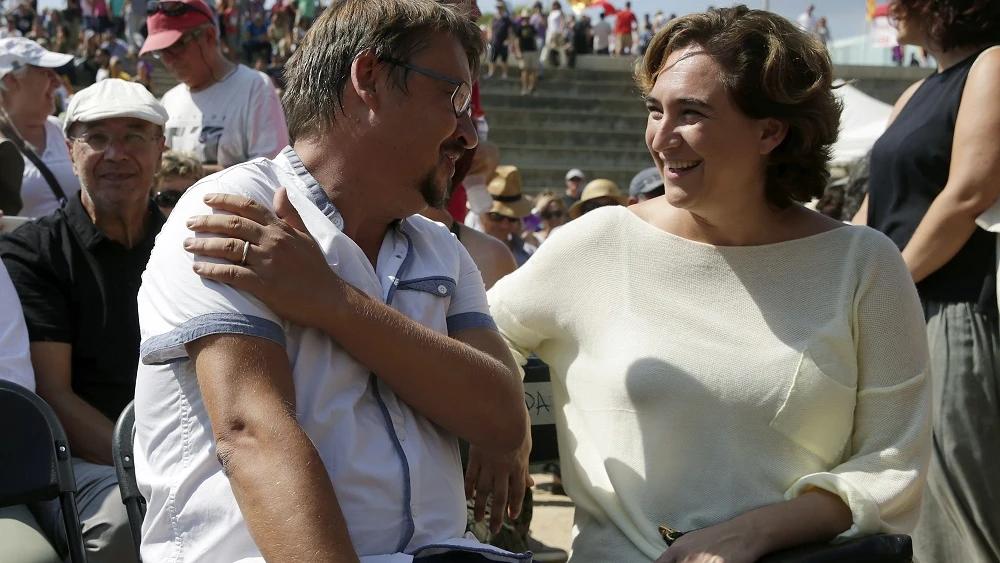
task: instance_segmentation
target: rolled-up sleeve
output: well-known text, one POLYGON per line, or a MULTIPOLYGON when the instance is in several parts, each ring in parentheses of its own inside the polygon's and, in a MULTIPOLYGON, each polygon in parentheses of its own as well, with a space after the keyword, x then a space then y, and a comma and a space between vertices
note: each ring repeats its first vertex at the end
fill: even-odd
POLYGON ((478 328, 497 329, 496 324, 490 314, 490 310, 481 273, 473 260, 463 245, 455 240, 459 257, 459 277, 455 284, 455 290, 448 308, 446 321, 449 335, 453 335, 463 330, 478 328))
POLYGON ((925 323, 916 290, 901 255, 888 239, 880 236, 867 259, 869 263, 859 284, 854 304, 853 320, 858 359, 858 387, 850 449, 843 462, 828 471, 803 476, 787 491, 786 498, 791 499, 812 488, 824 489, 840 496, 853 512, 853 526, 834 540, 840 541, 877 533, 907 533, 916 527, 931 449, 931 378, 925 323))
MULTIPOLYGON (((196 257, 183 248, 184 238, 197 236, 185 226, 188 217, 215 213, 202 200, 207 193, 228 193, 249 197, 270 208, 271 197, 266 189, 252 184, 238 188, 227 182, 209 179, 191 188, 180 201, 158 237, 146 269, 138 297, 141 336, 140 361, 148 365, 166 364, 187 359, 186 344, 211 334, 237 334, 266 338, 284 346, 285 338, 281 319, 261 302, 249 294, 227 285, 201 278, 191 269, 196 257)), ((224 262, 198 256, 198 262, 224 262)))

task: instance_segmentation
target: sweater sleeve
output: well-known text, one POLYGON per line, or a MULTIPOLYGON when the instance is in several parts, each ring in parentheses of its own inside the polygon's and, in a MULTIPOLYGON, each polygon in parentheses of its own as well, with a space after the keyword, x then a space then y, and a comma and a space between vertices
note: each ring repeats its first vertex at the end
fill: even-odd
POLYGON ((593 222, 582 218, 552 233, 544 244, 540 246, 531 259, 517 270, 498 281, 487 293, 492 316, 519 366, 525 365, 532 354, 538 352, 546 342, 556 337, 560 332, 558 314, 567 311, 562 301, 575 293, 572 285, 574 265, 586 252, 580 238, 588 232, 587 225, 593 222))
POLYGON ((852 511, 853 525, 833 541, 842 541, 876 533, 907 533, 913 529, 917 520, 930 456, 931 436, 931 392, 928 348, 924 318, 915 287, 899 252, 887 238, 872 231, 862 238, 856 262, 861 272, 854 297, 852 320, 857 354, 858 382, 853 431, 845 461, 828 471, 807 475, 797 480, 785 495, 788 500, 812 488, 820 488, 839 495, 852 511))

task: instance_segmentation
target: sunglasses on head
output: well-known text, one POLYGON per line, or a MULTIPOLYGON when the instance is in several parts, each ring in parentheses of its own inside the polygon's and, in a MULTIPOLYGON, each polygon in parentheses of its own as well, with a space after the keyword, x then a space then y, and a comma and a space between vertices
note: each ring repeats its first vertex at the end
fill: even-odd
POLYGON ((496 222, 500 222, 505 221, 513 223, 517 223, 521 220, 517 218, 508 217, 496 212, 491 212, 487 214, 489 221, 496 222))
POLYGON ((214 16, 208 14, 202 9, 194 5, 183 2, 167 0, 168 1, 150 0, 146 5, 147 17, 156 13, 162 13, 169 17, 178 17, 190 12, 194 12, 206 15, 209 19, 214 21, 214 16))
POLYGON ((184 192, 175 190, 166 190, 156 193, 153 199, 157 206, 164 208, 171 208, 175 207, 184 192))

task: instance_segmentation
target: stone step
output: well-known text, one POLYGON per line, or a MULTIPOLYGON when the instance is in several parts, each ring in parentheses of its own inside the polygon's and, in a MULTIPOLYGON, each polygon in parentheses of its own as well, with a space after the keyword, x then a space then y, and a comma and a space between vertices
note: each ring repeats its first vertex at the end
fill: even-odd
MULTIPOLYGON (((518 166, 522 179, 524 190, 529 193, 534 194, 546 189, 551 189, 561 192, 565 189, 565 174, 571 168, 558 165, 524 165, 501 156, 501 164, 507 164, 518 166)), ((630 181, 643 168, 623 167, 613 167, 580 167, 587 176, 588 181, 598 178, 605 178, 614 181, 625 195, 630 181)))
POLYGON ((640 129, 631 131, 609 131, 605 129, 587 129, 568 127, 548 127, 542 128, 527 126, 516 127, 506 123, 494 126, 492 122, 488 138, 494 143, 506 145, 514 145, 525 143, 536 145, 556 146, 603 147, 634 148, 645 151, 644 131, 640 129))
POLYGON ((501 160, 515 161, 523 165, 564 166, 566 170, 586 166, 592 166, 600 168, 633 168, 639 170, 652 165, 652 158, 646 148, 583 147, 572 145, 555 146, 551 145, 508 144, 498 144, 501 160))
POLYGON ((551 128, 590 130, 601 130, 611 132, 633 132, 640 135, 645 129, 647 119, 644 113, 600 113, 581 111, 523 108, 486 107, 486 116, 491 128, 516 127, 529 127, 537 130, 551 128))
MULTIPOLYGON (((588 81, 606 83, 624 83, 632 81, 632 75, 630 71, 612 72, 600 70, 572 69, 545 67, 540 69, 540 76, 544 79, 549 79, 571 81, 588 81)), ((509 71, 511 76, 520 71, 520 67, 512 57, 509 61, 509 71)), ((481 68, 480 83, 485 82, 484 78, 486 74, 487 67, 484 63, 481 68)))
POLYGON ((549 109, 570 110, 579 112, 632 114, 645 117, 646 111, 642 98, 637 97, 624 97, 620 96, 610 97, 579 96, 539 92, 530 96, 522 96, 515 92, 508 93, 490 92, 483 92, 481 96, 482 105, 486 112, 496 108, 535 109, 549 109))
MULTIPOLYGON (((631 80, 610 82, 604 81, 591 81, 556 79, 545 76, 538 81, 536 89, 538 94, 561 95, 569 95, 600 98, 607 97, 641 99, 639 88, 631 80)), ((516 94, 520 95, 521 87, 520 75, 512 71, 508 81, 497 77, 479 82, 481 93, 497 93, 516 94)))

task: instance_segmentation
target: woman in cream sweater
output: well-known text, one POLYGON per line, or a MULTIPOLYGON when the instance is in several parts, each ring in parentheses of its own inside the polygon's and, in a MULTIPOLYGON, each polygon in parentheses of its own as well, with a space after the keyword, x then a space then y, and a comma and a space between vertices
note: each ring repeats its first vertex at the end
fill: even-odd
POLYGON ((499 281, 489 294, 493 318, 520 362, 533 352, 551 367, 565 489, 577 506, 572 561, 752 563, 767 553, 801 544, 849 539, 882 532, 907 533, 917 520, 930 447, 930 378, 923 318, 915 289, 895 244, 875 230, 845 225, 806 209, 799 203, 820 195, 828 177, 825 166, 838 131, 840 108, 832 89, 833 70, 823 45, 777 15, 740 6, 677 18, 655 37, 636 73, 649 110, 645 139, 665 184, 665 195, 633 206, 600 209, 562 228, 567 232, 548 241, 523 268, 499 281), (686 533, 668 547, 657 528, 664 525, 686 533))

